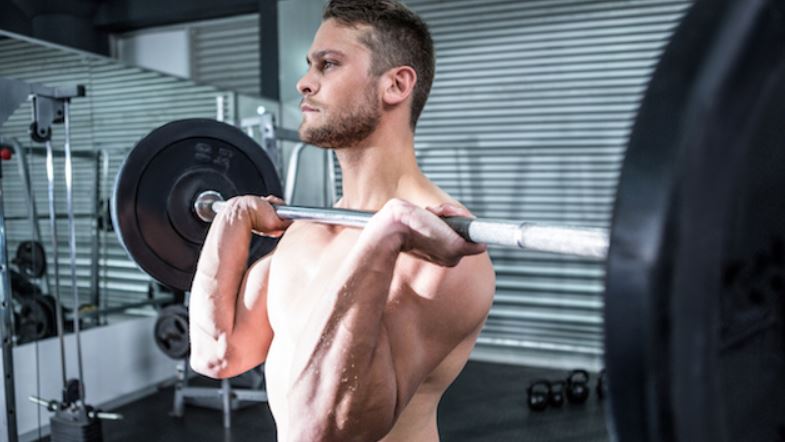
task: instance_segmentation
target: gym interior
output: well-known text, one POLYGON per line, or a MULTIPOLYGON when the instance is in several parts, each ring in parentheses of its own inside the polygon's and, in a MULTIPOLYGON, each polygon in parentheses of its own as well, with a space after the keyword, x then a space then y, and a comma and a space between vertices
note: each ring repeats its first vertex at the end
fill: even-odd
MULTIPOLYGON (((496 279, 492 303, 466 364, 437 403, 438 441, 773 441, 785 439, 785 223, 776 220, 785 213, 785 138, 779 118, 785 104, 785 91, 778 80, 785 70, 785 8, 775 0, 402 0, 429 26, 435 50, 435 78, 413 138, 417 165, 430 180, 468 208, 476 219, 454 228, 467 239, 487 244, 496 279)), ((309 68, 306 59, 327 0, 251 0, 160 2, 149 0, 0 0, 0 281, 3 390, 0 441, 284 441, 268 402, 265 364, 221 380, 198 374, 190 364, 189 306, 196 263, 211 222, 232 195, 278 195, 291 207, 288 219, 348 225, 361 229, 373 214, 329 210, 343 197, 343 173, 335 152, 301 140, 301 78, 309 68), (236 155, 250 160, 227 164, 236 155), (190 143, 187 152, 171 147, 190 143)), ((277 239, 254 237, 248 262, 275 251, 277 239)))

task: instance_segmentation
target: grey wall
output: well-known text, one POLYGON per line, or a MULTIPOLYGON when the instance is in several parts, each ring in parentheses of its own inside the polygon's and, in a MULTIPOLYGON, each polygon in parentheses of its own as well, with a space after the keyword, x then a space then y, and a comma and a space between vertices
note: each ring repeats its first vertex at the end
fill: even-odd
POLYGON ((259 45, 265 43, 260 41, 258 14, 250 14, 218 19, 143 29, 113 36, 113 56, 126 64, 147 68, 223 89, 253 96, 258 96, 260 91, 260 66, 259 45))
POLYGON ((305 60, 314 35, 321 22, 321 14, 326 0, 288 0, 279 2, 279 52, 281 54, 280 69, 281 101, 284 109, 282 122, 286 127, 296 128, 301 120, 299 105, 301 97, 296 88, 297 81, 306 72, 307 66, 305 60))
POLYGON ((192 43, 188 29, 180 29, 176 28, 137 34, 125 35, 114 40, 115 55, 118 59, 127 64, 155 70, 182 78, 191 78, 192 74, 191 57, 192 43))
MULTIPOLYGON (((418 163, 432 180, 468 206, 479 217, 514 219, 555 224, 608 228, 620 169, 628 138, 641 99, 664 46, 690 2, 686 0, 530 0, 459 0, 447 2, 435 0, 410 0, 406 2, 428 22, 435 42, 437 60, 435 82, 415 136, 418 163)), ((537 365, 598 368, 602 363, 604 263, 584 259, 492 247, 490 251, 498 279, 494 303, 473 357, 537 365)))
MULTIPOLYGON (((280 68, 281 106, 281 125, 295 130, 299 125, 301 120, 299 105, 301 97, 296 88, 297 82, 307 69, 305 58, 313 37, 321 22, 321 15, 325 0, 288 0, 279 2, 279 55, 281 53, 280 68)), ((289 203, 320 206, 330 203, 325 200, 325 185, 327 178, 326 172, 325 152, 317 148, 310 146, 304 151, 294 200, 289 203)), ((291 143, 286 143, 286 153, 290 152, 292 147, 291 143)))

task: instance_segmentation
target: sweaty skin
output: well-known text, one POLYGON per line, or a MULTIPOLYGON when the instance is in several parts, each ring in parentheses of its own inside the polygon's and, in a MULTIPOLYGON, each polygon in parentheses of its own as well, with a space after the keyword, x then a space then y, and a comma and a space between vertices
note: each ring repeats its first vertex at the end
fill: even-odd
POLYGON ((297 86, 304 98, 303 138, 326 125, 345 127, 378 109, 372 132, 361 139, 343 138, 344 146, 333 146, 343 171, 344 196, 337 207, 378 211, 364 230, 302 222, 289 223, 277 218, 269 203, 281 203, 277 199, 246 196, 231 199, 212 224, 201 255, 190 298, 192 365, 197 372, 216 378, 232 377, 265 362, 269 403, 277 424, 279 441, 437 441, 436 410, 442 394, 464 366, 490 307, 495 287, 494 273, 484 246, 465 242, 437 217, 470 213, 428 179, 417 169, 409 120, 409 106, 416 73, 409 67, 394 68, 376 81, 369 77, 370 52, 357 39, 363 27, 347 28, 327 19, 319 29, 309 54, 309 70, 297 86), (283 236, 276 250, 244 271, 251 231, 283 236), (347 109, 363 110, 348 117, 347 109))

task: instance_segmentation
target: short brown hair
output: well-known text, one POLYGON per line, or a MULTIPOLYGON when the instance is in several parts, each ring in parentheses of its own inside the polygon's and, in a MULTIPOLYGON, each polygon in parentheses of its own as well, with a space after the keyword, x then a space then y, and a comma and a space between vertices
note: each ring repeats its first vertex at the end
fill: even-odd
POLYGON ((369 25, 373 30, 363 37, 361 41, 372 51, 372 74, 377 76, 396 66, 411 66, 418 75, 413 94, 410 125, 414 128, 427 100, 434 77, 435 66, 433 42, 427 26, 423 20, 407 7, 395 0, 331 0, 325 8, 323 15, 323 20, 334 19, 345 26, 355 26, 359 24, 369 25))

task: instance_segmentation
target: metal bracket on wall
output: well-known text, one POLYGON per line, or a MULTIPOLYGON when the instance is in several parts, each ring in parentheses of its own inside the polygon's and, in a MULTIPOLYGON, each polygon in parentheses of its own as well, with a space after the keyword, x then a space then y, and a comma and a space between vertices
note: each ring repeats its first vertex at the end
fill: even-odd
POLYGON ((64 122, 64 103, 72 98, 81 97, 87 95, 84 85, 78 85, 58 87, 51 87, 36 83, 30 83, 10 78, 0 77, 0 127, 12 115, 21 104, 32 98, 33 104, 33 122, 31 126, 31 137, 36 141, 42 142, 51 139, 51 125, 64 122))

